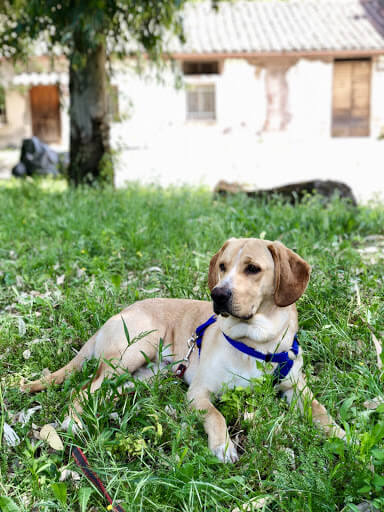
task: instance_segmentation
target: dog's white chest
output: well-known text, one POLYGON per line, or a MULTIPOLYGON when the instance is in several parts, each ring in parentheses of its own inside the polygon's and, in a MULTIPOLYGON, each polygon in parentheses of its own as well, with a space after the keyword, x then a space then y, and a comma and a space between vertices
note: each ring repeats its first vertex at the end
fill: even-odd
POLYGON ((263 376, 265 370, 264 363, 244 354, 239 354, 235 361, 229 362, 225 366, 225 375, 223 375, 225 381, 223 382, 231 387, 243 386, 248 386, 251 379, 259 378, 263 376), (241 362, 241 364, 237 363, 241 362))
POLYGON ((224 350, 219 353, 215 359, 211 361, 208 379, 210 389, 214 392, 218 392, 222 389, 223 385, 233 388, 238 386, 247 387, 252 379, 259 378, 263 376, 266 370, 265 363, 232 348, 228 345, 224 350))

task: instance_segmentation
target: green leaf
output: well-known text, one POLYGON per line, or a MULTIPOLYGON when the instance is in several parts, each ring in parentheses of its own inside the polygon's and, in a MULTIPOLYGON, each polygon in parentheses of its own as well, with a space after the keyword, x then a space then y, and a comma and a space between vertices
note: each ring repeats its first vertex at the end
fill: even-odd
POLYGON ((366 485, 362 487, 357 491, 361 494, 368 494, 372 489, 370 485, 366 485))
POLYGON ((90 497, 93 491, 93 489, 89 487, 84 487, 79 489, 79 498, 80 512, 87 512, 87 505, 90 497))
POLYGON ((344 421, 347 421, 349 414, 348 414, 351 407, 357 396, 353 395, 351 396, 343 402, 342 406, 341 406, 339 414, 340 414, 340 418, 344 421))
POLYGON ((384 477, 380 475, 376 474, 375 474, 373 478, 373 483, 376 488, 380 488, 384 487, 384 477))
POLYGON ((128 346, 129 344, 130 346, 131 340, 130 342, 130 337, 129 332, 127 326, 123 317, 121 317, 123 323, 124 331, 128 346))
POLYGON ((119 274, 115 274, 111 276, 111 279, 112 283, 116 289, 120 288, 121 280, 122 280, 122 276, 119 274))
POLYGON ((379 461, 384 461, 384 449, 373 449, 372 452, 373 457, 379 461))
POLYGON ((20 512, 20 508, 15 504, 13 500, 7 497, 1 496, 0 499, 0 508, 1 512, 20 512))
POLYGON ((328 450, 332 453, 338 455, 341 457, 345 456, 344 455, 345 449, 345 444, 343 440, 336 438, 332 438, 334 439, 329 440, 327 444, 328 450))
POLYGON ((56 498, 61 504, 66 505, 67 499, 67 484, 63 482, 57 482, 50 485, 54 494, 56 498))

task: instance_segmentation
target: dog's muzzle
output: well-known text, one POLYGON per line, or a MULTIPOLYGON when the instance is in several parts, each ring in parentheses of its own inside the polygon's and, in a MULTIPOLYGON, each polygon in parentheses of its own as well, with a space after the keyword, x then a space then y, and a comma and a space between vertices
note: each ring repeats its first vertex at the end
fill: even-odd
POLYGON ((224 313, 231 314, 232 296, 232 291, 227 287, 214 287, 211 293, 211 297, 213 301, 213 308, 215 313, 219 315, 224 313))

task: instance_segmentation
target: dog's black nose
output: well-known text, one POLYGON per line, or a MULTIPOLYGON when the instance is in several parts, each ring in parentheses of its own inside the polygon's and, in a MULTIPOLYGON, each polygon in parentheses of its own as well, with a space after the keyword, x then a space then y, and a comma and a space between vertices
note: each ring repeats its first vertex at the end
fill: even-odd
POLYGON ((216 313, 227 311, 227 307, 229 303, 232 296, 232 291, 227 287, 216 287, 211 291, 211 296, 214 303, 215 308, 214 308, 216 313))

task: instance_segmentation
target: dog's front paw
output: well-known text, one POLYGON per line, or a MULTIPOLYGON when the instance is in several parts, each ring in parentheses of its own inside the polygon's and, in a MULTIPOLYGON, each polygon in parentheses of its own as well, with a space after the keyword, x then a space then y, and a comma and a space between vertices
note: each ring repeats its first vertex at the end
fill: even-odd
POLYGON ((235 446, 231 440, 228 440, 227 442, 219 445, 212 449, 212 451, 217 458, 222 462, 227 463, 232 463, 236 462, 239 458, 235 446))

